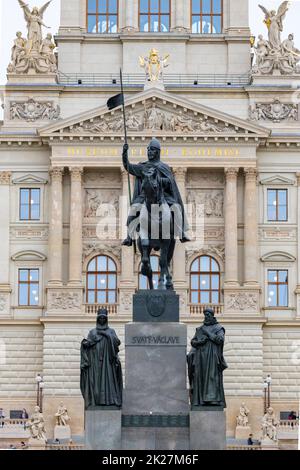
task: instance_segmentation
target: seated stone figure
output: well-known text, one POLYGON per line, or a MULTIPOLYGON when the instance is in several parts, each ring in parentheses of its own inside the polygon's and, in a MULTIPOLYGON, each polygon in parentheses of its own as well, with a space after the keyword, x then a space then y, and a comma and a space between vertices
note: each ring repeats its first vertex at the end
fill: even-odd
POLYGON ((61 426, 67 426, 70 420, 67 409, 63 403, 64 402, 61 402, 58 409, 57 413, 55 415, 56 421, 56 425, 61 426))
POLYGON ((108 326, 108 313, 106 309, 100 309, 98 312, 96 328, 90 331, 87 339, 83 340, 81 346, 81 375, 80 382, 81 392, 85 402, 85 408, 90 409, 96 407, 111 406, 118 407, 122 407, 122 392, 123 388, 121 363, 118 356, 120 343, 115 331, 108 326))

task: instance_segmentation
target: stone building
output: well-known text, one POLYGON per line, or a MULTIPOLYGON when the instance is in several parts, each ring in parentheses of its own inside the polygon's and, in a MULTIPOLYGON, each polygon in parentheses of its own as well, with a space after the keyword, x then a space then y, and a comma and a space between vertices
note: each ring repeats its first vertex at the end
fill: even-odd
MULTIPOLYGON (((125 323, 131 320, 132 295, 138 287, 146 288, 145 280, 139 273, 139 260, 129 248, 121 247, 120 241, 124 236, 124 223, 116 224, 109 218, 112 213, 126 221, 127 208, 121 196, 128 197, 127 175, 122 168, 121 157, 124 135, 121 109, 107 110, 106 101, 120 90, 119 69, 123 71, 131 162, 146 159, 146 147, 151 136, 160 138, 163 148, 162 159, 172 167, 185 202, 192 207, 192 227, 202 238, 176 248, 173 266, 175 288, 180 295, 181 320, 188 325, 190 337, 202 319, 203 306, 212 304, 227 333, 225 353, 229 368, 225 373, 228 436, 233 436, 239 407, 243 400, 251 411, 251 426, 258 437, 263 409, 263 383, 267 373, 272 375, 271 400, 276 413, 298 408, 300 380, 300 183, 299 86, 298 53, 291 38, 274 51, 267 40, 260 39, 254 50, 249 25, 247 0, 220 0, 145 0, 61 0, 61 18, 55 52, 52 38, 32 38, 31 21, 27 11, 28 38, 18 36, 15 42, 6 86, 2 90, 4 117, 0 130, 0 326, 0 405, 6 410, 33 408, 36 398, 35 376, 41 372, 45 382, 43 406, 49 438, 55 423, 53 417, 60 402, 66 403, 72 420, 72 433, 83 434, 84 412, 79 387, 79 352, 81 340, 94 323, 97 307, 107 305, 111 323, 122 340, 125 323), (200 206, 204 225, 200 227, 194 216, 200 206), (257 50, 256 66, 253 56, 257 50)), ((153 265, 156 272, 157 260, 154 256, 153 265)))

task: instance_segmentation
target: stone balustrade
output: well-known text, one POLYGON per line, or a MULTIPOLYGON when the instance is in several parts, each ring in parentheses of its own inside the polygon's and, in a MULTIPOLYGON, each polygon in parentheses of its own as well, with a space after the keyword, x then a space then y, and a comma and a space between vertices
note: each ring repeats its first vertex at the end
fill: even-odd
POLYGON ((109 315, 116 315, 118 312, 118 304, 86 304, 85 307, 85 313, 89 315, 96 315, 98 310, 102 308, 107 309, 109 315))
POLYGON ((56 451, 58 450, 77 451, 84 450, 84 445, 80 444, 47 444, 46 446, 46 450, 52 450, 56 451))
POLYGON ((278 439, 281 440, 296 440, 298 439, 299 429, 299 421, 297 420, 280 420, 280 422, 278 426, 278 439))
POLYGON ((263 450, 261 446, 257 445, 251 445, 253 446, 247 445, 228 445, 227 448, 227 450, 234 451, 258 451, 263 450))
POLYGON ((208 308, 213 308, 215 312, 216 315, 222 315, 224 310, 224 305, 222 304, 189 304, 190 315, 203 315, 205 309, 208 308))

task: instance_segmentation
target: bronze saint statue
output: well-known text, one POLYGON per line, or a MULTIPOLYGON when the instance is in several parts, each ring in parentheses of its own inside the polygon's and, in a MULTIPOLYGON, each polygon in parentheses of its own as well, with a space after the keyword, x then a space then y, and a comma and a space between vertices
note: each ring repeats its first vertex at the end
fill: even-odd
POLYGON ((173 289, 172 277, 169 268, 173 256, 177 237, 183 243, 190 241, 187 234, 188 228, 187 219, 179 190, 172 172, 171 168, 160 160, 161 146, 157 139, 153 138, 148 147, 148 161, 136 164, 130 164, 128 157, 128 145, 124 144, 123 155, 123 164, 126 171, 136 177, 133 198, 127 223, 128 229, 128 235, 122 245, 131 246, 134 238, 138 240, 138 246, 142 259, 142 265, 141 270, 142 274, 148 277, 150 289, 153 289, 152 272, 150 261, 151 250, 160 251, 160 275, 158 289, 173 289))
POLYGON ((118 354, 121 342, 117 336, 115 331, 108 326, 108 313, 106 309, 99 309, 97 317, 97 323, 96 328, 90 331, 87 339, 84 339, 81 344, 81 373, 80 384, 81 392, 85 402, 85 408, 90 409, 94 407, 103 407, 107 406, 118 407, 122 407, 122 394, 123 386, 121 365, 118 354))
POLYGON ((205 319, 203 325, 196 329, 196 333, 191 341, 192 349, 187 357, 189 378, 191 395, 191 403, 192 407, 197 407, 214 406, 226 408, 225 397, 223 383, 223 372, 227 367, 223 354, 223 348, 225 340, 225 330, 217 321, 214 315, 214 310, 207 308, 204 312, 205 319))

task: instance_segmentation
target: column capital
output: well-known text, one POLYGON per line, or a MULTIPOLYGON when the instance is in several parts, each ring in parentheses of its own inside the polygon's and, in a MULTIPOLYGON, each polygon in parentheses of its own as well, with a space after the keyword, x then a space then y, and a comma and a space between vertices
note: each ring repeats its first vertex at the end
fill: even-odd
POLYGON ((185 181, 187 170, 187 168, 179 167, 172 167, 172 169, 173 173, 176 178, 176 179, 185 181))
POLYGON ((84 170, 84 168, 79 166, 80 167, 69 167, 69 171, 71 175, 72 180, 75 181, 79 181, 81 182, 84 170))
POLYGON ((248 168, 244 168, 244 172, 246 180, 256 181, 257 175, 258 173, 257 168, 250 167, 248 168))
POLYGON ((237 167, 227 167, 229 168, 225 168, 224 170, 226 177, 226 179, 229 179, 236 178, 239 171, 239 168, 237 167))
POLYGON ((11 177, 12 173, 8 171, 1 171, 0 174, 0 185, 9 185, 11 181, 11 177))
POLYGON ((49 171, 49 173, 51 177, 52 181, 58 181, 58 182, 62 181, 62 177, 64 172, 64 168, 62 167, 51 167, 49 171))

